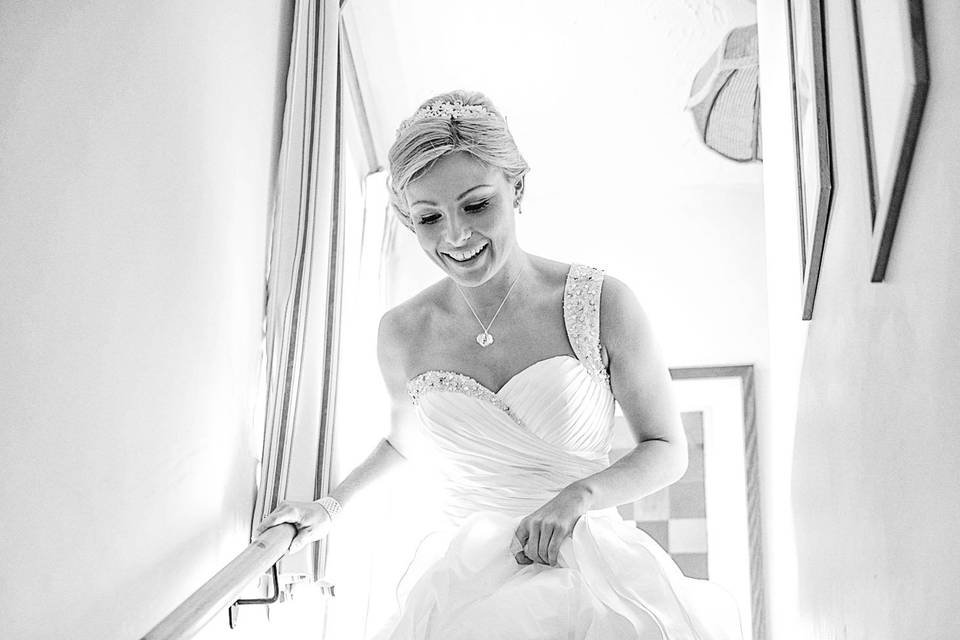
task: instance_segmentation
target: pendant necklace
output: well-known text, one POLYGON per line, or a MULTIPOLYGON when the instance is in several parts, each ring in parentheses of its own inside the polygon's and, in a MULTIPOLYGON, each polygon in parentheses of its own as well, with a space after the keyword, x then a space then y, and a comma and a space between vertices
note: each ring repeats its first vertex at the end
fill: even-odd
POLYGON ((485 326, 461 289, 454 281, 454 283, 472 313, 482 328, 482 332, 477 335, 476 340, 481 347, 486 347, 494 342, 494 338, 489 332, 490 328, 502 309, 507 299, 523 273, 522 268, 511 285, 490 322, 485 326))

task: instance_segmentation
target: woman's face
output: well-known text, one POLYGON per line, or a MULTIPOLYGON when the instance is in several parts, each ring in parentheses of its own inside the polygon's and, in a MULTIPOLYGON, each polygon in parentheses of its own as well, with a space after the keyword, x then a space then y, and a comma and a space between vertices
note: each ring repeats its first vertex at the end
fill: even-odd
POLYGON ((414 231, 424 252, 457 283, 466 286, 475 286, 483 283, 500 270, 516 246, 514 203, 517 191, 499 168, 487 166, 466 152, 454 152, 438 159, 429 171, 406 187, 405 195, 414 231))

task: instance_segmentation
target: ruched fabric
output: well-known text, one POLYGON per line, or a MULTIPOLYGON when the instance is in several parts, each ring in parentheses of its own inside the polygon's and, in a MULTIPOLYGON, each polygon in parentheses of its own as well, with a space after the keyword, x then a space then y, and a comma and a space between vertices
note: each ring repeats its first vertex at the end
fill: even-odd
MULTIPOLYGON (((375 640, 603 640, 615 639, 672 640, 731 640, 743 638, 735 600, 711 582, 685 577, 666 552, 649 536, 621 517, 615 508, 587 512, 577 522, 571 535, 561 543, 557 567, 540 564, 518 565, 511 547, 518 522, 572 483, 608 467, 615 403, 607 378, 595 371, 596 357, 581 354, 552 356, 528 366, 495 392, 457 372, 425 372, 408 384, 419 414, 423 454, 432 460, 444 480, 445 510, 450 525, 424 538, 398 590, 400 608, 392 620, 375 636, 375 640)), ((571 345, 598 344, 598 337, 569 335, 579 325, 565 316, 571 345)), ((599 315, 599 284, 588 290, 595 298, 565 308, 592 308, 599 315)), ((598 334, 598 322, 581 324, 598 334)), ((573 267, 571 276, 590 268, 573 267)), ((579 289, 567 286, 566 297, 579 289)), ((586 273, 597 283, 596 270, 586 273)))

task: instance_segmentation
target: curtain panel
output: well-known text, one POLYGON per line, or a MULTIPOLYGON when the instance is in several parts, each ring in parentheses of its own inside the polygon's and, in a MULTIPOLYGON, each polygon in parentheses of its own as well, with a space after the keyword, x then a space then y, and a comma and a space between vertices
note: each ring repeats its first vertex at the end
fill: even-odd
MULTIPOLYGON (((341 164, 339 9, 337 0, 296 0, 275 201, 269 222, 259 392, 253 437, 262 442, 262 453, 258 468, 257 493, 251 530, 283 500, 315 500, 327 491, 330 426, 333 420, 339 320, 342 229, 340 194, 341 164)), ((281 587, 300 581, 316 582, 322 574, 322 551, 316 543, 280 561, 279 570, 281 587)))

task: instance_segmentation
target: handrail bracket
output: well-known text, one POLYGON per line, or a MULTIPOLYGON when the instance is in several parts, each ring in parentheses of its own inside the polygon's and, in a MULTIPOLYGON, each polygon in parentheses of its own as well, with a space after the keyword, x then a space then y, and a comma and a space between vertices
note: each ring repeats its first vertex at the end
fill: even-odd
MULTIPOLYGON (((271 571, 273 590, 273 596, 266 598, 242 598, 238 599, 228 607, 228 620, 230 629, 235 629, 238 621, 239 605, 262 604, 271 604, 282 600, 279 585, 277 563, 271 566, 271 571)), ((267 615, 269 620, 269 608, 267 615)))

